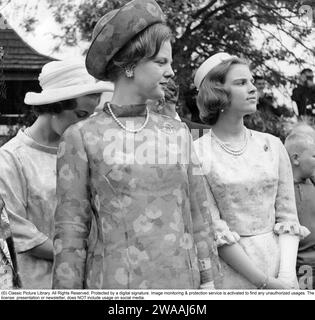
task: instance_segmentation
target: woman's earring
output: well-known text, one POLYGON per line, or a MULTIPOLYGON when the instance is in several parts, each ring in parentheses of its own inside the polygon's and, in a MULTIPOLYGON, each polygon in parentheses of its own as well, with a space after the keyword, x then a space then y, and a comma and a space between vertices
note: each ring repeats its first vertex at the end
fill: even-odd
POLYGON ((221 111, 222 114, 224 111, 224 109, 219 110, 221 111))
POLYGON ((125 69, 125 74, 127 78, 131 78, 135 75, 134 74, 133 68, 129 67, 128 67, 126 68, 125 69))

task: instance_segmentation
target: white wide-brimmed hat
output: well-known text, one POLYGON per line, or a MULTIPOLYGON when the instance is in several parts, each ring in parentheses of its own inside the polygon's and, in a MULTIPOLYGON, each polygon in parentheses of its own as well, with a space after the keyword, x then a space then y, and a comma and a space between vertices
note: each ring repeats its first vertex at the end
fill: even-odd
POLYGON ((213 55, 206 60, 200 65, 195 74, 194 80, 194 84, 198 90, 203 80, 209 72, 211 70, 218 65, 223 62, 227 60, 229 60, 236 57, 224 52, 222 52, 213 55))
POLYGON ((43 105, 84 96, 89 94, 107 92, 114 92, 114 86, 112 82, 98 81, 97 83, 95 78, 88 74, 87 70, 86 70, 84 61, 79 60, 67 60, 50 62, 44 65, 38 79, 42 90, 40 93, 32 92, 27 92, 25 96, 24 103, 28 105, 43 105))

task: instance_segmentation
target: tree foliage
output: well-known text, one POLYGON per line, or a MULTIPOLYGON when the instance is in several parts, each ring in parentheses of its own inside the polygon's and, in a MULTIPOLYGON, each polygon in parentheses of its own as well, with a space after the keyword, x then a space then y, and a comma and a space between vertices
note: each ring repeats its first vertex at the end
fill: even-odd
MULTIPOLYGON (((270 84, 278 86, 292 80, 287 78, 285 74, 271 62, 278 61, 285 61, 290 64, 302 65, 304 61, 287 45, 287 39, 293 40, 294 44, 313 55, 315 52, 314 48, 307 46, 305 40, 311 32, 311 28, 303 28, 300 18, 302 1, 282 0, 271 0, 267 1, 255 0, 157 0, 168 19, 168 23, 175 35, 175 40, 173 44, 174 68, 176 75, 176 79, 181 89, 181 100, 193 111, 195 107, 193 98, 194 92, 192 81, 194 70, 209 56, 220 51, 225 51, 245 58, 250 61, 254 71, 264 73, 270 84), (258 35, 262 39, 259 47, 255 46, 258 35)), ((93 28, 100 17, 110 10, 117 8, 128 2, 127 0, 84 0, 79 3, 75 0, 46 0, 55 19, 61 26, 64 33, 60 39, 60 45, 75 45, 80 41, 90 41, 93 28)))

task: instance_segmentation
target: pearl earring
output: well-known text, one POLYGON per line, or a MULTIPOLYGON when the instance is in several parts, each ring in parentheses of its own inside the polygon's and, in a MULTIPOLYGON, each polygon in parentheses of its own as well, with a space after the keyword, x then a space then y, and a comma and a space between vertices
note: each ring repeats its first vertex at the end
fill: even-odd
POLYGON ((221 111, 222 114, 224 111, 224 109, 219 110, 221 111))

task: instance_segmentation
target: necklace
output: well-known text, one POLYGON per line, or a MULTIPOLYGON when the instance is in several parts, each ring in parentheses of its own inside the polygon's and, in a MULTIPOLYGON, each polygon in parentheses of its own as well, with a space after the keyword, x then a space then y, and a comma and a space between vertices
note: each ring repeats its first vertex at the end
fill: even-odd
POLYGON ((106 102, 106 105, 111 115, 117 124, 126 131, 129 132, 133 133, 137 133, 144 129, 146 126, 148 122, 149 118, 149 110, 147 106, 146 107, 146 118, 142 126, 136 129, 129 129, 116 117, 111 108, 109 102, 106 102))
POLYGON ((242 155, 245 151, 247 147, 248 141, 248 135, 247 130, 245 127, 244 134, 244 144, 238 149, 234 149, 230 147, 216 136, 212 130, 211 131, 212 136, 213 136, 220 147, 226 152, 234 156, 238 156, 242 155))
POLYGON ((57 147, 55 147, 42 144, 36 141, 36 140, 31 133, 29 127, 24 130, 24 134, 26 135, 34 141, 37 145, 45 148, 49 148, 55 150, 59 148, 57 147))

